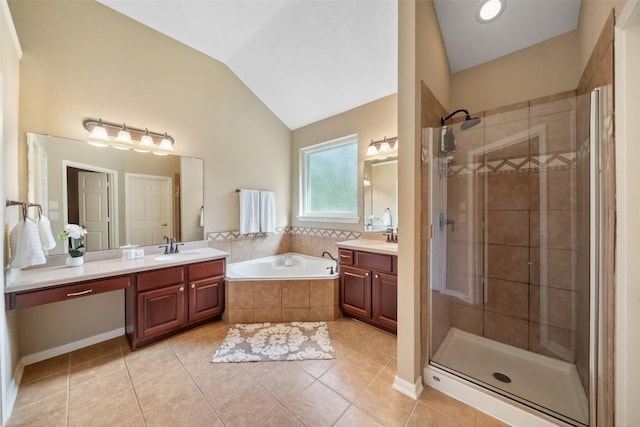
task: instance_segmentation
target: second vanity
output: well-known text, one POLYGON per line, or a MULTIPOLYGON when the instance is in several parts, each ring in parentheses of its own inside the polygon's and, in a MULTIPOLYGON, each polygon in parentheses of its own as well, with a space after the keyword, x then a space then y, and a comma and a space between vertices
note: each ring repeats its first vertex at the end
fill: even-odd
POLYGON ((378 240, 358 239, 338 243, 340 270, 340 305, 344 314, 381 328, 393 333, 397 333, 397 243, 389 243, 378 240))
POLYGON ((211 248, 201 248, 170 255, 148 255, 143 258, 134 260, 107 259, 88 262, 79 267, 54 266, 21 271, 12 283, 5 288, 6 309, 16 309, 72 299, 123 289, 125 290, 125 329, 133 349, 221 316, 224 309, 224 281, 227 253, 211 248))

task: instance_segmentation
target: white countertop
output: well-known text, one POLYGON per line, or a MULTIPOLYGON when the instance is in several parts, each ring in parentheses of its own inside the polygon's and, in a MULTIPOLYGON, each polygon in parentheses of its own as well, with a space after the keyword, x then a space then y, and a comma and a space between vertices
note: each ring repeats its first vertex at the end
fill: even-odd
POLYGON ((398 255, 398 243, 391 243, 380 240, 368 239, 357 239, 335 243, 337 247, 347 249, 392 255, 398 255))
POLYGON ((85 262, 82 266, 76 267, 58 266, 21 270, 9 286, 5 286, 5 293, 37 289, 64 284, 107 277, 192 263, 228 257, 229 253, 211 248, 188 249, 169 257, 158 254, 147 255, 143 258, 124 261, 120 258, 100 260, 85 262))

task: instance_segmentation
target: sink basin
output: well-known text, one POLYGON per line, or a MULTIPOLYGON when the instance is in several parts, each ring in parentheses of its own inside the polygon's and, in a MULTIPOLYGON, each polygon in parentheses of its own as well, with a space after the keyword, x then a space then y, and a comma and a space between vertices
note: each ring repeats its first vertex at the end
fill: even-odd
POLYGON ((179 253, 168 254, 164 254, 154 257, 155 262, 156 261, 171 261, 178 260, 182 258, 186 258, 196 256, 200 254, 197 252, 177 252, 179 253))

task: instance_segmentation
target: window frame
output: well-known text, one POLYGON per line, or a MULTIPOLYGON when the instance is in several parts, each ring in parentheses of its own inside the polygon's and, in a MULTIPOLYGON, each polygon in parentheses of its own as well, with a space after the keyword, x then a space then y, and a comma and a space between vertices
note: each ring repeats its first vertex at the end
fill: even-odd
POLYGON ((359 202, 360 190, 357 185, 359 169, 358 167, 359 157, 359 149, 358 134, 352 134, 342 137, 305 147, 299 148, 299 209, 297 219, 301 221, 344 223, 358 223, 360 219, 359 214, 360 204, 359 202), (349 145, 355 145, 356 149, 356 175, 355 179, 356 193, 355 210, 351 212, 343 213, 327 211, 309 211, 307 207, 309 203, 308 184, 308 172, 309 156, 316 153, 344 147, 349 145))

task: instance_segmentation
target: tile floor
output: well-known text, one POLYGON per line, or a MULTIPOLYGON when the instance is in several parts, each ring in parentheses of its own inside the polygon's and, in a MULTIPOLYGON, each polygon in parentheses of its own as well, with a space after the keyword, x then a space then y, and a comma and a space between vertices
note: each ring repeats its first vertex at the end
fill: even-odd
POLYGON ((394 336, 353 320, 341 319, 330 323, 330 336, 338 358, 327 361, 269 362, 234 364, 214 364, 209 361, 228 331, 226 323, 217 321, 132 352, 125 337, 117 338, 25 367, 15 407, 7 426, 242 426, 443 426, 460 427, 503 426, 506 425, 469 406, 428 387, 416 402, 390 387, 395 374, 396 340, 394 336))

